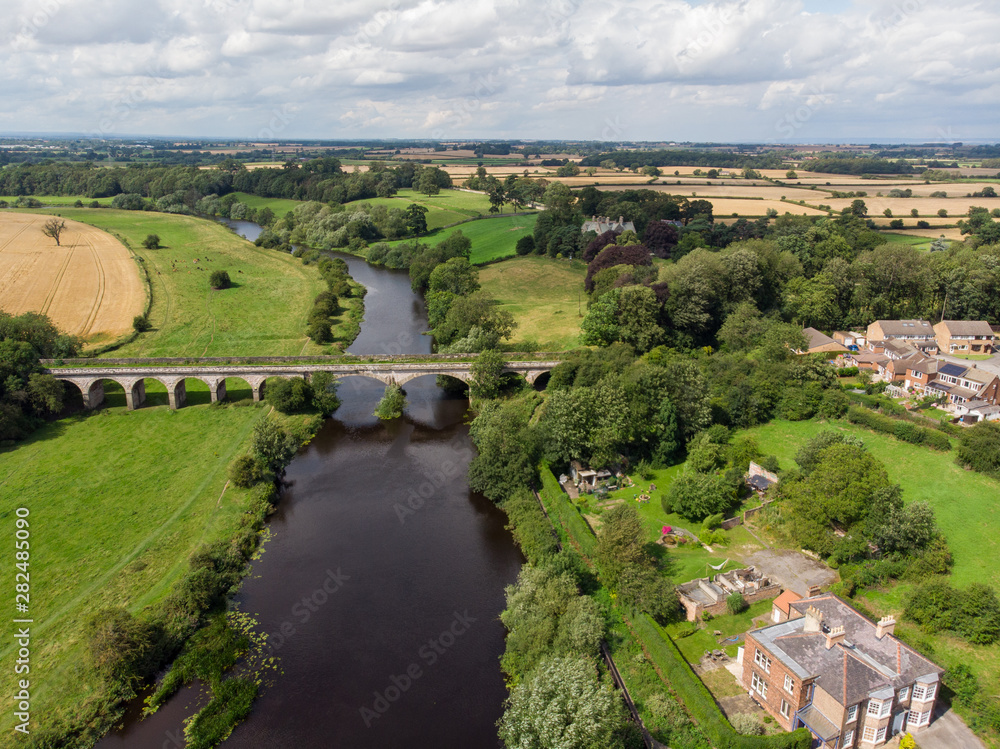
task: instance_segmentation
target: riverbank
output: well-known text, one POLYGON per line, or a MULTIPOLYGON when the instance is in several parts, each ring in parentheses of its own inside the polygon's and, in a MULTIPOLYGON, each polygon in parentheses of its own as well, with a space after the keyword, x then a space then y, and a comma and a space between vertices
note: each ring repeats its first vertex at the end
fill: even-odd
MULTIPOLYGON (((128 694, 115 693, 92 665, 89 652, 90 620, 101 611, 121 607, 134 615, 152 616, 189 572, 189 558, 199 548, 230 541, 247 532, 250 493, 230 485, 227 476, 227 465, 248 446, 253 425, 268 414, 266 408, 249 400, 249 391, 230 391, 231 404, 208 405, 208 394, 191 385, 188 408, 172 412, 165 403, 132 413, 125 408, 124 393, 108 390, 107 405, 99 411, 75 415, 49 424, 24 442, 0 452, 1 514, 12 517, 15 507, 28 508, 32 522, 32 581, 31 726, 34 745, 43 745, 45 737, 67 747, 88 746, 117 720, 128 694)), ((281 422, 305 439, 309 417, 280 417, 281 422)), ((15 694, 15 675, 11 669, 0 674, 0 692, 15 694)), ((12 714, 6 713, 3 725, 6 736, 13 735, 12 714)), ((5 583, 13 584, 13 571, 4 571, 5 583)), ((0 652, 10 657, 10 645, 0 652)))

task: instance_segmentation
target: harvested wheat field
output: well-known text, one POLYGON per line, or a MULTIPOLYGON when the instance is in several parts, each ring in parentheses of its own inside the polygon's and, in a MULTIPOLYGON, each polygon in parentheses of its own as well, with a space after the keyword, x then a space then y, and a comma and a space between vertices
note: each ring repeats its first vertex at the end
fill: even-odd
POLYGON ((137 266, 128 249, 107 233, 82 223, 66 220, 59 247, 54 240, 41 232, 50 215, 0 212, 0 309, 15 315, 30 311, 46 314, 60 330, 90 341, 111 340, 131 330, 133 318, 144 311, 146 293, 137 266))

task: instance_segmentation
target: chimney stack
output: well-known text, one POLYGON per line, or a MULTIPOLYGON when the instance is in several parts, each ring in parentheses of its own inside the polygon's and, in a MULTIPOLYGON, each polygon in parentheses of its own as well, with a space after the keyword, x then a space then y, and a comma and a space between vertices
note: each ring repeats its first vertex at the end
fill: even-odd
POLYGON ((820 595, 822 591, 821 586, 817 585, 811 585, 808 589, 808 593, 807 597, 811 598, 820 595))
POLYGON ((896 621, 892 615, 881 618, 876 627, 876 638, 880 640, 886 635, 893 635, 896 621))
POLYGON ((829 650, 835 645, 844 641, 846 635, 844 626, 839 626, 832 629, 826 636, 826 649, 829 650))
POLYGON ((804 632, 820 632, 823 618, 823 614, 818 609, 811 605, 806 611, 804 628, 804 632))

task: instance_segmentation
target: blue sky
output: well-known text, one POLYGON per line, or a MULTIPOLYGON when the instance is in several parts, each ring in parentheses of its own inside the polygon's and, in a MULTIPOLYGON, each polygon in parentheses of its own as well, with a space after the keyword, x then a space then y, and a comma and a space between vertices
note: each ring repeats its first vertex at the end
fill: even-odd
POLYGON ((120 133, 260 139, 397 137, 444 138, 574 138, 592 140, 800 141, 867 142, 874 140, 968 141, 995 140, 1000 86, 1000 16, 994 3, 965 0, 733 0, 725 2, 670 0, 346 0, 335 3, 295 0, 7 0, 0 49, 6 64, 0 68, 0 131, 79 132, 109 136, 120 133))

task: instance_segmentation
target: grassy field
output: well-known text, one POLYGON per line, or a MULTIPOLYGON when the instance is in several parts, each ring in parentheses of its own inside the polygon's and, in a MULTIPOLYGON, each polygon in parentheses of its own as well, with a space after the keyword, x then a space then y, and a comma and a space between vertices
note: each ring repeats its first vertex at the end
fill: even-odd
POLYGON ((145 262, 152 282, 153 302, 150 317, 153 329, 113 353, 120 357, 262 355, 291 355, 321 353, 326 349, 309 343, 305 335, 306 319, 314 297, 325 287, 315 267, 303 266, 300 261, 288 255, 255 247, 222 225, 209 220, 157 213, 82 209, 71 209, 60 212, 66 217, 96 226, 125 239, 145 262), (208 287, 211 270, 227 270, 234 284, 230 289, 215 292, 208 287), (144 251, 141 242, 149 234, 160 235, 162 249, 144 251))
POLYGON ((783 469, 794 467, 794 454, 805 441, 826 429, 834 429, 857 435, 863 439, 870 453, 884 463, 891 479, 902 486, 904 501, 926 500, 934 509, 939 526, 947 539, 955 561, 952 578, 955 585, 964 586, 975 581, 986 582, 1000 588, 1000 570, 994 562, 1000 554, 1000 507, 997 502, 1000 491, 1000 482, 976 473, 964 470, 954 464, 954 452, 943 453, 913 445, 842 422, 824 423, 815 421, 795 422, 776 421, 749 431, 756 436, 763 452, 777 456, 783 469))
POLYGON ((514 337, 515 342, 534 341, 544 350, 557 351, 577 347, 582 316, 586 309, 583 285, 585 266, 579 261, 570 262, 543 257, 524 256, 487 266, 480 271, 480 281, 483 289, 513 314, 519 325, 514 337))
MULTIPOLYGON (((101 688, 86 664, 84 625, 95 612, 108 606, 125 606, 134 612, 161 599, 186 568, 188 557, 199 544, 233 535, 242 517, 245 491, 226 486, 228 463, 244 448, 253 425, 265 411, 250 404, 220 408, 198 405, 171 412, 165 405, 127 412, 122 391, 108 391, 108 406, 100 411, 64 418, 45 427, 17 446, 0 450, 0 514, 7 538, 13 538, 14 508, 25 507, 30 511, 32 652, 31 669, 33 728, 83 712, 101 688)), ((0 691, 14 695, 13 668, 0 672, 0 691)), ((0 648, 0 658, 11 663, 12 642, 8 634, 0 648)), ((3 572, 3 585, 11 591, 15 569, 8 563, 3 572)), ((11 735, 11 712, 5 712, 3 730, 11 735)), ((192 393, 191 401, 207 401, 207 392, 192 393)), ((233 391, 229 397, 250 397, 245 384, 242 391, 233 391)), ((149 402, 166 401, 157 394, 149 402)))
MULTIPOLYGON (((438 195, 428 196, 411 189, 401 189, 395 196, 388 198, 378 198, 356 201, 347 205, 359 205, 365 203, 372 205, 382 205, 406 209, 412 202, 425 207, 429 210, 426 216, 428 230, 432 231, 473 217, 489 215, 490 202, 484 194, 455 190, 443 190, 438 195)), ((508 205, 504 207, 507 213, 511 213, 512 207, 508 205)))
MULTIPOLYGON (((84 196, 30 196, 40 200, 44 205, 63 206, 73 206, 79 199, 85 206, 89 206, 95 199, 101 206, 110 206, 113 199, 112 197, 96 198, 91 198, 84 196)), ((6 201, 11 204, 18 200, 18 196, 0 196, 0 200, 6 201)))
MULTIPOLYGON (((466 217, 458 219, 466 222, 450 228, 433 232, 417 240, 432 245, 443 241, 454 233, 460 231, 472 241, 470 262, 478 265, 500 259, 514 256, 516 243, 522 237, 532 234, 537 216, 501 216, 472 221, 468 221, 466 217)), ((408 240, 394 240, 386 243, 392 246, 408 240)))
POLYGON ((270 208, 276 217, 281 217, 298 206, 303 204, 302 201, 298 201, 289 199, 271 198, 266 198, 252 195, 240 192, 235 192, 234 195, 243 203, 254 209, 259 210, 266 207, 270 208))

